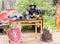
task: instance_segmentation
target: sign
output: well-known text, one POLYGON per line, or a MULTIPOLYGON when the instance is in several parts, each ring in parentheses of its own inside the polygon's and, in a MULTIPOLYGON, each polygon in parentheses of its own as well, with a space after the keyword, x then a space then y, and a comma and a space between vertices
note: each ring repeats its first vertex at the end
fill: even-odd
POLYGON ((21 29, 18 28, 20 27, 17 27, 13 28, 9 28, 11 29, 7 30, 7 34, 10 40, 13 42, 17 43, 21 41, 21 29))
POLYGON ((60 27, 60 5, 58 3, 56 6, 56 26, 59 27, 60 27))

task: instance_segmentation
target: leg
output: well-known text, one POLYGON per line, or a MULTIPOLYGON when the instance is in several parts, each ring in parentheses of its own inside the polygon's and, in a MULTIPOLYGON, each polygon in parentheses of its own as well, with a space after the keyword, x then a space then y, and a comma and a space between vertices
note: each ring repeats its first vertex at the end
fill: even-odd
POLYGON ((42 31, 42 20, 41 22, 40 29, 40 34, 42 31))
POLYGON ((35 25, 35 37, 37 40, 37 25, 35 25))
POLYGON ((32 31, 36 32, 35 31, 35 25, 32 26, 32 31))
POLYGON ((10 39, 9 42, 10 43, 11 43, 10 39))

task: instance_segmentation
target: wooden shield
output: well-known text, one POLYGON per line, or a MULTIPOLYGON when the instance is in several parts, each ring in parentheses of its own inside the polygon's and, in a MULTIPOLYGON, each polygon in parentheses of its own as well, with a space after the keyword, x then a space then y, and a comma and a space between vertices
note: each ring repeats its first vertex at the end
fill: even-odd
POLYGON ((21 29, 20 29, 17 27, 13 28, 9 28, 11 29, 7 30, 7 34, 9 38, 12 42, 20 42, 21 40, 21 29))

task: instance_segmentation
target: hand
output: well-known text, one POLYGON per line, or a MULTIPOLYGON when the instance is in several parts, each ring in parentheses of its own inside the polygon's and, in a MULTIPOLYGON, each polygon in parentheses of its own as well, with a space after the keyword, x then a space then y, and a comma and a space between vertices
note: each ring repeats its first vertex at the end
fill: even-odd
POLYGON ((39 15, 36 16, 39 17, 39 15))
POLYGON ((34 13, 33 16, 36 16, 34 13))
POLYGON ((27 16, 29 13, 27 10, 26 12, 27 16))

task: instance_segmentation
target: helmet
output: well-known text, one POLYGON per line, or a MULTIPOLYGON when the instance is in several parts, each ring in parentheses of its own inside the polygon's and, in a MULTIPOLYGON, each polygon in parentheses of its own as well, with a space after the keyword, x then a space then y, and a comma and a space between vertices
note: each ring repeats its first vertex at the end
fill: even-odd
POLYGON ((36 6, 34 3, 30 5, 30 7, 34 6, 35 8, 36 6))

